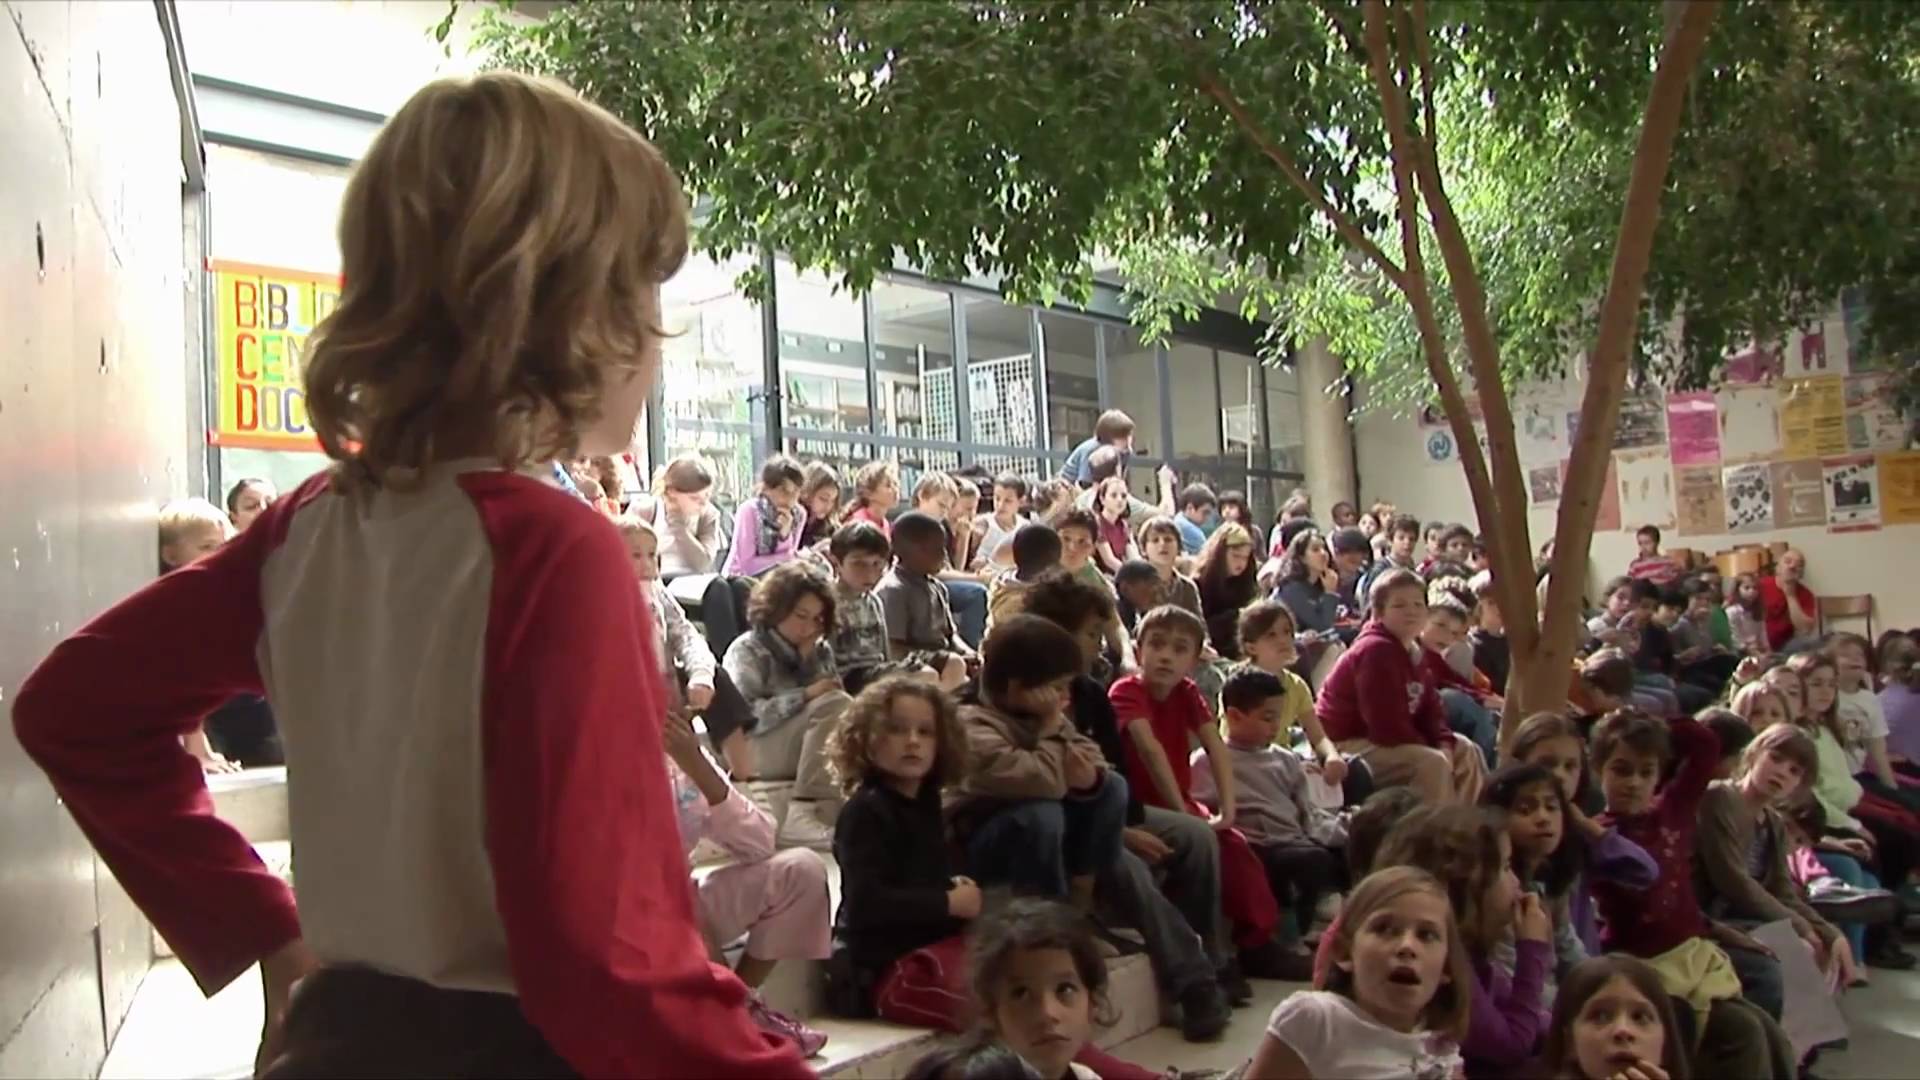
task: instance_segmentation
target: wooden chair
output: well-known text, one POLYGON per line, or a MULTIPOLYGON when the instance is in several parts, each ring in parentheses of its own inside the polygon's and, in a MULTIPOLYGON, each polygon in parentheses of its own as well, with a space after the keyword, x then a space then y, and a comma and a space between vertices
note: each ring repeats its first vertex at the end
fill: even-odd
POLYGON ((1833 630, 1831 622, 1838 619, 1861 618, 1865 621, 1865 638, 1870 642, 1874 641, 1872 626, 1873 597, 1869 594, 1840 596, 1823 596, 1818 598, 1817 607, 1820 629, 1823 635, 1833 630))

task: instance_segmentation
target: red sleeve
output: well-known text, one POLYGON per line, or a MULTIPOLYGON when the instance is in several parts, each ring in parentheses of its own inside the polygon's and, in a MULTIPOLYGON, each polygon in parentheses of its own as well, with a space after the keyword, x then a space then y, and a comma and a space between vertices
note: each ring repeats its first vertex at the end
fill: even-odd
POLYGON ((1692 825, 1696 822, 1699 808, 1716 773, 1720 758, 1720 743, 1713 731, 1691 718, 1682 716, 1669 719, 1670 748, 1678 767, 1661 795, 1660 811, 1664 818, 1692 825))
POLYGON ((22 685, 13 706, 13 725, 23 749, 48 775, 55 791, 117 879, 209 995, 301 933, 292 893, 260 861, 241 834, 216 816, 200 765, 179 743, 220 705, 237 694, 262 692, 255 652, 262 629, 260 570, 293 514, 324 486, 311 481, 267 511, 248 531, 204 560, 164 576, 106 611, 55 648, 22 685))
POLYGON ((617 532, 585 510, 556 515, 551 505, 513 497, 512 477, 466 480, 491 540, 495 564, 486 648, 483 710, 487 843, 514 981, 527 1016, 564 1059, 587 1076, 810 1076, 796 1050, 759 1031, 747 1018, 745 987, 730 973, 710 963, 697 926, 660 738, 662 690, 647 636, 651 629, 638 590, 603 587, 630 571, 617 532))
POLYGON ((1144 681, 1135 676, 1129 676, 1113 684, 1109 691, 1109 699, 1115 713, 1115 717, 1119 730, 1124 731, 1135 720, 1144 718, 1150 720, 1152 713, 1152 704, 1144 681))

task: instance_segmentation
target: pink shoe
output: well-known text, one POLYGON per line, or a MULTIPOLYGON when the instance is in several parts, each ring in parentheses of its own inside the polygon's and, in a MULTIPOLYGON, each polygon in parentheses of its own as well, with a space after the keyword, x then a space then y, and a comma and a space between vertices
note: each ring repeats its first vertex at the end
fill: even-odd
POLYGON ((768 1006, 757 993, 752 993, 747 1004, 749 1016, 761 1030, 787 1040, 795 1045, 805 1057, 810 1057, 820 1052, 828 1040, 828 1036, 768 1006))

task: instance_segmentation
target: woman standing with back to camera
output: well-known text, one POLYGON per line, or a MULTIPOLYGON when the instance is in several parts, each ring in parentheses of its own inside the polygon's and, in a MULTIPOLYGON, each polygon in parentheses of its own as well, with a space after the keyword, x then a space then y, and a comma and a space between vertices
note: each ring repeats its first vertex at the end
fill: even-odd
POLYGON ((553 461, 624 450, 660 362, 660 286, 680 265, 688 245, 687 203, 673 171, 645 139, 558 84, 497 72, 427 85, 387 123, 349 182, 339 219, 344 289, 339 309, 312 335, 305 378, 312 425, 334 466, 280 500, 234 543, 124 600, 59 646, 19 691, 15 729, 116 876, 210 994, 260 961, 267 1009, 259 1066, 269 1075, 806 1075, 798 1053, 752 1026, 739 980, 708 962, 693 913, 662 749, 663 693, 638 589, 605 587, 630 575, 620 537, 597 513, 544 481, 553 461), (287 746, 291 835, 300 860, 300 904, 214 812, 198 767, 177 740, 223 699, 265 691, 287 746))

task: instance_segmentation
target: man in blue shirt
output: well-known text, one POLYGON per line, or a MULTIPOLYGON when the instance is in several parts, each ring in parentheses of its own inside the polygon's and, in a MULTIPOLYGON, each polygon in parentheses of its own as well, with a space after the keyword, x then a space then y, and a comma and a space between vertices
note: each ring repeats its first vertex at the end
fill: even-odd
POLYGON ((1198 555, 1205 542, 1207 534, 1203 527, 1213 512, 1217 499, 1211 488, 1201 483, 1194 483, 1182 490, 1179 499, 1179 511, 1173 520, 1181 535, 1183 552, 1188 555, 1198 555))
POLYGON ((1135 422, 1121 410, 1107 410, 1096 421, 1094 436, 1082 442, 1069 454, 1058 475, 1059 479, 1084 487, 1089 486, 1094 482, 1090 459, 1094 451, 1104 445, 1114 446, 1122 453, 1118 472, 1124 476, 1132 453, 1135 422))

